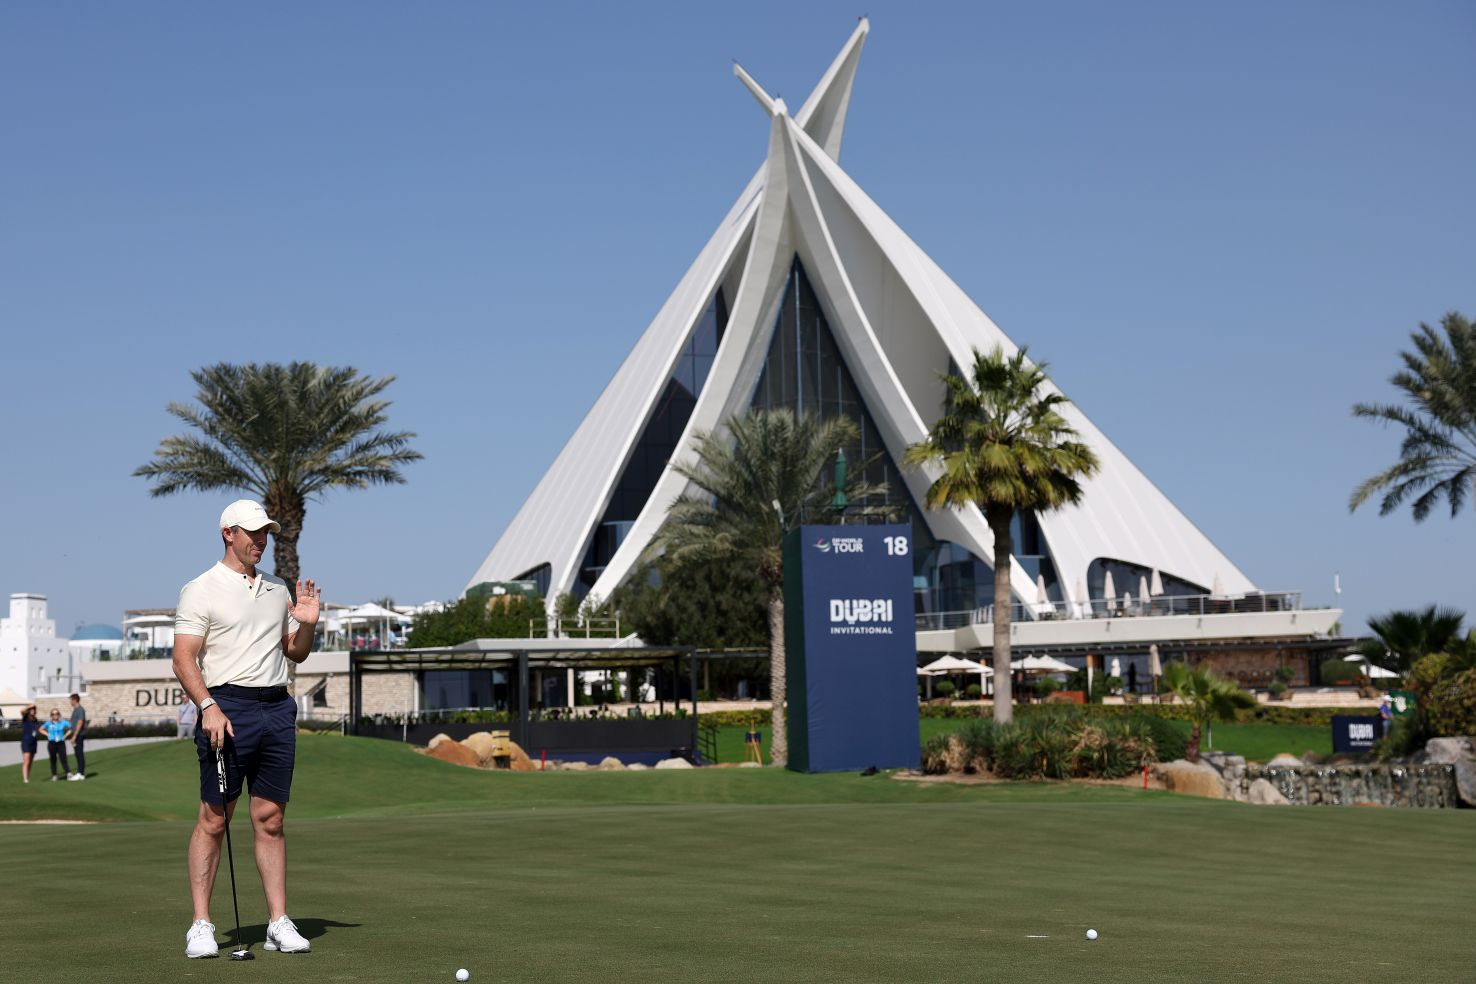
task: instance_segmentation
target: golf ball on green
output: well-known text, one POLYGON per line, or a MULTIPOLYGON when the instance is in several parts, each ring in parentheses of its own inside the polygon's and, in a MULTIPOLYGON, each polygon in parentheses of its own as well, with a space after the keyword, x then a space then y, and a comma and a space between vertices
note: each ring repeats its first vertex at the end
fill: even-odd
MULTIPOLYGON (((1098 936, 1096 929, 1088 929, 1086 932, 1086 938, 1089 940, 1096 940, 1098 936)), ((459 977, 457 979, 465 979, 459 977)))
POLYGON ((455 975, 456 980, 459 982, 465 982, 469 980, 470 976, 469 971, 463 968, 458 970, 455 975))

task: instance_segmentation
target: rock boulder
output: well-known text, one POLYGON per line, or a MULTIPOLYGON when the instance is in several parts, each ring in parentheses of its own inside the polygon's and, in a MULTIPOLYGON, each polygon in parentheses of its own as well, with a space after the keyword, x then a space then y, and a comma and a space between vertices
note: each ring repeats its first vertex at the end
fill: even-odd
POLYGON ((612 756, 607 756, 598 764, 597 769, 600 771, 624 771, 626 767, 619 759, 612 756))
POLYGON ((438 743, 428 749, 428 754, 435 759, 453 764, 476 768, 481 762, 473 751, 460 743, 453 740, 447 740, 438 743))
POLYGON ((454 740, 444 733, 439 733, 430 739, 427 748, 432 749, 436 748, 439 744, 454 740))
POLYGON ((509 767, 512 771, 523 772, 537 771, 539 767, 537 763, 530 759, 524 750, 514 742, 509 742, 509 767))
POLYGON ((490 732, 482 731, 473 734, 462 740, 462 744, 473 751, 481 762, 485 764, 492 758, 496 743, 490 732))
POLYGON ((1259 805, 1288 805, 1289 801, 1278 791, 1274 785, 1264 778, 1258 778, 1251 783, 1248 791, 1247 802, 1259 805))
POLYGON ((1476 757, 1471 737, 1444 737, 1430 739, 1425 745, 1424 761, 1431 764, 1450 764, 1471 760, 1476 757))
POLYGON ((1276 767, 1298 767, 1305 764, 1301 759, 1294 755, 1287 753, 1280 753, 1271 759, 1266 765, 1276 767))
POLYGON ((1225 784, 1218 770, 1206 763, 1191 763, 1183 759, 1167 763, 1161 763, 1153 767, 1153 774, 1163 783, 1164 787, 1176 793, 1219 799, 1229 798, 1225 784))
POLYGON ((1470 760, 1465 760, 1454 763, 1454 769, 1457 793, 1461 803, 1468 807, 1476 807, 1476 761, 1470 760))
POLYGON ((694 768, 691 762, 683 758, 676 757, 659 761, 654 767, 659 770, 673 770, 690 769, 694 768))

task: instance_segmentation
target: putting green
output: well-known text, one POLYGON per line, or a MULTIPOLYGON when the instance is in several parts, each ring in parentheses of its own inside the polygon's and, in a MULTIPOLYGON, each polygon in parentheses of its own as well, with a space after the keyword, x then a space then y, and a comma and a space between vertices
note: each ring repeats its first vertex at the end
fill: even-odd
MULTIPOLYGON (((186 962, 181 951, 189 913, 182 858, 191 812, 190 748, 175 743, 98 753, 94 781, 20 787, 17 768, 0 769, 0 815, 160 816, 77 827, 0 826, 0 923, 6 930, 0 978, 22 982, 80 972, 108 980, 447 981, 464 965, 477 981, 943 981, 1456 980, 1470 977, 1471 944, 1466 918, 1476 900, 1476 812, 1248 807, 1112 788, 1033 784, 969 787, 745 770, 623 774, 488 774, 442 765, 389 743, 314 737, 301 743, 297 798, 289 811, 292 914, 315 945, 309 956, 261 952, 263 908, 243 824, 235 830, 245 934, 259 954, 255 963, 186 962)), ((231 924, 228 882, 222 870, 213 913, 223 942, 231 924)))

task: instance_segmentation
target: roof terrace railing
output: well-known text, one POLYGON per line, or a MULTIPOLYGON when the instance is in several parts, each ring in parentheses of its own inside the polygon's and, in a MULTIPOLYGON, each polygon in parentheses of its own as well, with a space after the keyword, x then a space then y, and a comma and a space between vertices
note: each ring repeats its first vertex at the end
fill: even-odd
MULTIPOLYGON (((1097 598, 1080 602, 1061 602, 1011 605, 1011 620, 1016 622, 1131 617, 1157 617, 1282 612, 1303 610, 1301 592, 1253 592, 1235 596, 1213 595, 1161 595, 1145 599, 1128 595, 1118 598, 1097 598)), ((916 614, 916 628, 921 631, 953 629, 969 625, 994 623, 993 605, 970 610, 916 614)))

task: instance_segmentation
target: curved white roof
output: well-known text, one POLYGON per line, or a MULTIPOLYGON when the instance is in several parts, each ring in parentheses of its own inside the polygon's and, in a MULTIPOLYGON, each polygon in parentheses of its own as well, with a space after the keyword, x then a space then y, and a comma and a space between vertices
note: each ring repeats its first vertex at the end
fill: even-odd
MULTIPOLYGON (((551 566, 549 598, 573 588, 591 537, 683 348, 720 284, 731 301, 727 327, 673 460, 691 460, 695 432, 715 430, 727 417, 745 410, 763 367, 790 264, 797 255, 808 272, 843 356, 894 461, 923 435, 942 402, 937 373, 950 364, 970 365, 973 349, 1018 348, 840 167, 839 155, 852 85, 869 27, 864 18, 796 117, 737 65, 734 71, 772 119, 767 157, 578 429, 468 583, 515 578, 545 563, 551 566)), ((1099 474, 1088 480, 1081 506, 1037 516, 1068 602, 1094 559, 1107 558, 1140 565, 1204 586, 1216 581, 1230 594, 1254 591, 1254 585, 1071 403, 1063 413, 1103 462, 1099 474)), ((591 592, 605 598, 629 574, 687 484, 669 465, 591 592)), ((926 513, 932 532, 988 560, 993 540, 977 508, 926 513)), ((1033 604, 1037 589, 1021 564, 1013 572, 1016 599, 1033 604)), ((902 471, 915 500, 921 502, 932 478, 921 471, 902 471)))

